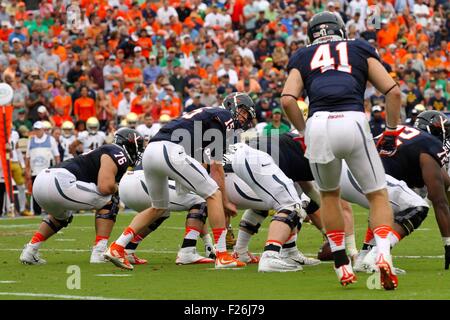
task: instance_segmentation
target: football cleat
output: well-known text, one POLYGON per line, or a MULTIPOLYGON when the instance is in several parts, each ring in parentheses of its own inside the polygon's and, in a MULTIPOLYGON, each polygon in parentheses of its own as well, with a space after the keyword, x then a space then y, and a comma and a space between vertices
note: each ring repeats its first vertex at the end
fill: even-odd
POLYGON ((105 240, 104 242, 102 241, 93 247, 90 259, 90 264, 106 263, 107 261, 104 256, 104 253, 107 248, 107 243, 105 240))
POLYGON ((47 262, 39 256, 38 249, 29 244, 26 244, 21 254, 19 259, 23 264, 30 265, 39 265, 46 264, 47 262))
POLYGON ((307 257, 300 251, 295 247, 291 248, 283 249, 281 251, 280 258, 284 260, 291 263, 296 263, 302 266, 314 266, 320 264, 321 262, 320 260, 313 258, 309 258, 307 257))
POLYGON ((258 272, 286 272, 299 271, 303 269, 302 266, 297 263, 293 262, 289 262, 281 258, 280 253, 273 251, 265 251, 262 255, 259 262, 258 267, 258 272))
POLYGON ((378 252, 377 246, 373 246, 371 250, 367 252, 365 256, 362 260, 362 266, 365 270, 367 273, 371 273, 379 271, 378 270, 376 266, 376 259, 378 252))
POLYGON ((126 254, 123 246, 118 245, 114 242, 113 242, 104 254, 105 259, 109 260, 110 261, 115 265, 120 268, 129 270, 133 270, 134 268, 127 259, 125 255, 126 254))
POLYGON ((380 280, 381 284, 385 290, 395 290, 398 286, 398 279, 393 266, 392 259, 391 255, 386 255, 382 253, 378 253, 376 260, 376 265, 380 273, 380 280))
POLYGON ((252 253, 248 251, 244 252, 240 252, 234 251, 232 255, 233 257, 234 258, 238 260, 247 264, 254 264, 258 263, 260 259, 259 256, 256 256, 252 254, 252 253))
POLYGON ((370 251, 368 250, 360 250, 360 251, 356 256, 354 264, 353 269, 355 272, 368 272, 365 266, 365 264, 363 264, 364 259, 368 253, 370 251))
POLYGON ((226 252, 216 252, 215 268, 217 269, 230 268, 237 268, 246 266, 246 263, 240 261, 232 257, 229 253, 225 251, 226 252))
POLYGON ((195 247, 189 247, 185 248, 181 248, 178 252, 175 264, 179 265, 198 264, 202 264, 213 263, 216 261, 213 259, 204 257, 199 254, 198 253, 195 247))
POLYGON ((126 257, 127 260, 133 265, 139 265, 146 264, 149 262, 145 259, 142 259, 136 256, 138 255, 135 254, 135 250, 129 250, 125 249, 126 257))
POLYGON ((346 286, 350 284, 355 283, 357 282, 357 278, 353 271, 351 263, 349 263, 336 268, 334 266, 334 269, 341 284, 341 285, 346 286))

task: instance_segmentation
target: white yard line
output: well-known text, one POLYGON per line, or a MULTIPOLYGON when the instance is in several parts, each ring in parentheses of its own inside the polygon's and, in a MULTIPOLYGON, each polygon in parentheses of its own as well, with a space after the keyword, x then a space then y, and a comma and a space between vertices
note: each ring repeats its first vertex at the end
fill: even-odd
POLYGON ((132 275, 130 274, 95 274, 95 276, 102 277, 128 277, 132 275))
POLYGON ((7 280, 0 280, 0 284, 8 284, 17 283, 17 281, 7 280))
POLYGON ((0 296, 11 296, 32 297, 52 298, 61 299, 65 299, 86 300, 123 300, 125 299, 115 298, 110 298, 98 296, 87 296, 65 295, 58 294, 36 293, 31 293, 11 292, 0 292, 0 296))

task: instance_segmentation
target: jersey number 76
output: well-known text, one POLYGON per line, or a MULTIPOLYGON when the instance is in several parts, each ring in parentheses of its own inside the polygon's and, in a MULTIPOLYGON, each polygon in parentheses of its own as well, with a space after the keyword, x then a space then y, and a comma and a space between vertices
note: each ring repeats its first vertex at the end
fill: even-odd
POLYGON ((352 68, 348 61, 348 49, 347 42, 341 42, 334 47, 334 48, 338 53, 339 60, 338 64, 335 63, 335 59, 332 57, 330 44, 323 44, 317 47, 310 64, 311 71, 320 68, 321 73, 331 70, 336 70, 344 72, 351 73, 352 68))

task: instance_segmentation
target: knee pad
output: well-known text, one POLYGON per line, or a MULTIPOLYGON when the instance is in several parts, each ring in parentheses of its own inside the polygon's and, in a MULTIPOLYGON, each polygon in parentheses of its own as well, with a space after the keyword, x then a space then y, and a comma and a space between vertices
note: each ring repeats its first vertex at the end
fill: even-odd
POLYGON ((427 207, 415 207, 413 208, 407 209, 398 213, 394 214, 394 219, 395 223, 399 224, 405 231, 407 235, 411 234, 414 230, 418 228, 427 216, 429 208, 427 207))
POLYGON ((54 218, 60 225, 60 226, 55 225, 52 220, 51 221, 49 217, 44 218, 43 221, 45 223, 56 233, 63 228, 67 227, 72 221, 73 219, 73 215, 70 216, 70 217, 64 220, 61 220, 54 218))
POLYGON ((95 218, 98 219, 106 219, 111 220, 115 222, 119 209, 120 201, 118 197, 114 196, 113 195, 110 202, 100 209, 95 213, 95 218), (107 210, 108 212, 103 214, 99 213, 102 210, 107 210))
POLYGON ((156 220, 151 224, 150 224, 148 228, 153 232, 154 231, 169 217, 167 216, 163 216, 161 217, 156 220))
POLYGON ((207 214, 207 207, 205 201, 204 203, 198 204, 195 205, 190 208, 188 213, 186 219, 195 219, 200 220, 203 224, 206 222, 207 214), (195 212, 189 212, 192 210, 199 210, 195 212))
POLYGON ((302 223, 305 216, 306 215, 303 209, 298 205, 297 205, 293 208, 289 208, 283 209, 278 212, 273 216, 272 221, 279 221, 287 224, 291 229, 292 230, 296 227, 301 228, 301 223, 302 223), (283 213, 287 215, 286 217, 278 215, 281 213, 283 213))
POLYGON ((259 210, 247 209, 244 213, 241 220, 239 224, 240 227, 245 229, 249 231, 253 234, 257 233, 261 225, 261 224, 268 215, 268 211, 264 210, 259 210))

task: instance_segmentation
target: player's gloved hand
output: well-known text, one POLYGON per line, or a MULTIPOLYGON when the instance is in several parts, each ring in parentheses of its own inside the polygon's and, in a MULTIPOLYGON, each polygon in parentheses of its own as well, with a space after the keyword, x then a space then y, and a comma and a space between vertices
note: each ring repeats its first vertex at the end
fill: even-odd
POLYGON ((294 142, 295 141, 299 142, 301 147, 304 153, 306 150, 305 138, 304 135, 300 135, 300 136, 294 138, 294 142))
POLYGON ((447 245, 443 248, 445 248, 445 270, 449 270, 450 264, 450 245, 447 245))
POLYGON ((402 129, 396 130, 385 130, 379 140, 376 146, 379 152, 380 156, 385 157, 390 157, 394 155, 396 153, 397 149, 397 140, 398 136, 402 133, 405 128, 405 127, 400 128, 402 129))

